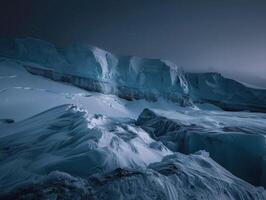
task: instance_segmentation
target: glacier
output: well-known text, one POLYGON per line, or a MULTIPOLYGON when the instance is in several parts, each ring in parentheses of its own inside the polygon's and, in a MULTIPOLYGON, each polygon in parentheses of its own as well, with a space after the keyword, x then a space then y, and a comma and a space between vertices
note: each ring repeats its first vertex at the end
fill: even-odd
POLYGON ((171 153, 171 151, 149 137, 147 133, 135 126, 125 122, 120 124, 102 115, 88 115, 85 110, 80 110, 77 106, 63 105, 44 112, 26 120, 14 124, 10 126, 1 126, 6 131, 1 134, 0 140, 1 154, 1 167, 0 172, 5 175, 0 179, 1 191, 9 190, 9 187, 26 182, 30 177, 36 179, 40 176, 55 170, 67 172, 80 177, 87 177, 95 173, 106 172, 119 168, 131 167, 131 168, 147 166, 151 162, 161 161, 162 157, 171 153), (77 163, 82 164, 81 169, 77 163))
POLYGON ((90 115, 84 110, 72 105, 63 105, 51 109, 25 120, 11 124, 7 124, 0 126, 4 131, 0 137, 0 150, 1 154, 0 167, 1 176, 0 180, 1 190, 0 197, 6 199, 48 199, 52 198, 71 199, 179 199, 266 199, 266 191, 261 188, 257 188, 238 178, 213 161, 205 151, 201 151, 188 155, 173 152, 160 142, 152 139, 147 132, 138 127, 131 121, 117 121, 102 115, 90 115))
POLYGON ((266 132, 266 114, 256 114, 243 112, 239 113, 226 113, 219 111, 204 111, 200 110, 196 111, 175 112, 171 111, 145 109, 140 115, 136 123, 149 133, 151 137, 159 141, 162 141, 169 149, 187 154, 190 154, 203 149, 209 152, 211 157, 217 162, 234 174, 255 185, 265 185, 264 176, 265 172, 266 138, 265 136, 266 132))
POLYGON ((220 74, 216 73, 187 73, 186 76, 187 80, 188 80, 191 92, 191 96, 194 96, 194 101, 199 103, 204 102, 210 103, 215 105, 227 111, 241 111, 266 112, 266 94, 265 89, 250 88, 239 82, 224 77, 220 74))
POLYGON ((266 199, 266 117, 265 110, 266 94, 265 90, 252 88, 216 73, 189 73, 168 60, 142 58, 134 56, 119 56, 99 48, 87 45, 71 45, 59 48, 48 42, 32 38, 0 40, 0 192, 0 199, 212 199, 266 199))
POLYGON ((61 49, 58 49, 51 44, 37 39, 27 38, 0 42, 0 55, 22 61, 26 69, 32 73, 42 75, 51 79, 69 82, 77 86, 93 91, 114 94, 126 99, 146 99, 154 101, 159 97, 163 97, 175 101, 185 102, 183 98, 188 92, 188 87, 182 70, 173 63, 159 59, 148 59, 131 56, 117 56, 98 48, 87 45, 71 45, 61 49), (8 53, 1 49, 9 49, 8 53))
POLYGON ((182 68, 169 61, 161 59, 151 59, 132 56, 126 56, 116 55, 102 49, 88 45, 81 44, 69 45, 60 49, 48 42, 33 38, 23 38, 21 39, 0 39, 0 56, 3 56, 21 61, 24 67, 31 73, 44 76, 52 79, 71 83, 76 86, 92 91, 101 92, 107 94, 113 94, 128 100, 137 99, 145 99, 151 101, 155 101, 159 98, 163 98, 180 104, 184 106, 211 104, 228 111, 241 111, 266 112, 266 94, 265 90, 261 89, 250 88, 239 82, 224 77, 220 74, 216 73, 185 73, 182 68))

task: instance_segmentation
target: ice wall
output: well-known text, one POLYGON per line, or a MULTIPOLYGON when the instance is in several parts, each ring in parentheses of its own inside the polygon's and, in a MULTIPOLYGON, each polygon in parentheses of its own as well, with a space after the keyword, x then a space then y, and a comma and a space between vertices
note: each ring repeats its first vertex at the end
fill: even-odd
POLYGON ((31 38, 25 39, 5 40, 0 41, 0 55, 17 59, 24 62, 30 72, 48 77, 56 80, 67 81, 84 88, 107 93, 112 93, 128 99, 139 99, 143 98, 151 100, 155 100, 159 97, 167 98, 176 102, 186 103, 182 98, 188 94, 188 86, 183 72, 181 68, 171 62, 158 59, 149 59, 131 56, 119 56, 95 47, 87 45, 70 45, 60 49, 47 42, 31 38))
POLYGON ((161 97, 185 106, 195 104, 211 103, 225 110, 237 111, 246 110, 258 112, 266 112, 266 94, 265 90, 261 90, 249 88, 238 82, 224 77, 217 73, 184 73, 180 67, 170 61, 159 59, 151 59, 132 56, 119 56, 99 48, 83 44, 79 45, 69 45, 63 48, 57 48, 52 44, 38 39, 31 38, 6 40, 0 40, 0 56, 4 56, 22 61, 30 73, 42 75, 55 80, 68 82, 85 89, 100 92, 114 94, 129 100, 136 99, 145 99, 154 101, 161 97))
POLYGON ((266 91, 259 89, 249 88, 242 84, 238 82, 224 77, 220 74, 216 73, 186 73, 186 78, 189 83, 190 94, 195 102, 206 102, 211 103, 225 110, 232 111, 238 111, 247 110, 257 112, 266 112, 266 91))

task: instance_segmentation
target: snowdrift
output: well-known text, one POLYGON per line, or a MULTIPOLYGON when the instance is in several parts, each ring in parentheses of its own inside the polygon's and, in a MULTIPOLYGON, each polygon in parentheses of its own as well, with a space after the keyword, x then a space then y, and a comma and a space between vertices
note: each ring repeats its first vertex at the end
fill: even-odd
POLYGON ((153 110, 145 109, 139 117, 136 123, 149 133, 151 137, 158 141, 162 141, 169 149, 187 154, 193 153, 203 149, 209 152, 212 159, 213 159, 235 175, 255 185, 263 185, 266 187, 264 179, 265 175, 266 140, 265 137, 266 131, 265 114, 240 113, 236 113, 213 111, 212 112, 208 111, 179 112, 170 112, 159 110, 153 110))
POLYGON ((130 121, 119 121, 100 115, 91 115, 75 106, 69 105, 64 105, 46 111, 21 122, 1 125, 0 146, 1 159, 0 164, 0 188, 1 198, 10 199, 48 199, 52 198, 69 199, 190 199, 266 199, 266 191, 262 188, 257 188, 236 177, 219 165, 209 157, 208 153, 203 151, 190 155, 186 155, 179 153, 174 153, 160 142, 154 140, 143 130, 130 121))

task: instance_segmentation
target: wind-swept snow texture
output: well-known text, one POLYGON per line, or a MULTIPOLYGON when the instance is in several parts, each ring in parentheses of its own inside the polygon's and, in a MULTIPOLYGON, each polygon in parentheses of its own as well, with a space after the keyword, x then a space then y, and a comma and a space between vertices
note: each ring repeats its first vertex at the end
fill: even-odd
POLYGON ((206 152, 200 152, 188 156, 178 153, 174 153, 165 147, 161 142, 153 140, 146 132, 129 121, 119 121, 100 115, 91 115, 75 106, 64 105, 49 110, 26 120, 10 124, 1 125, 0 146, 1 157, 0 162, 0 191, 3 198, 8 199, 112 199, 200 199, 266 199, 266 194, 264 188, 257 188, 234 176, 211 159, 206 152))
POLYGON ((132 125, 115 121, 98 114, 92 115, 87 114, 86 111, 80 111, 77 107, 69 105, 63 105, 23 121, 10 125, 2 125, 2 132, 0 138, 1 165, 0 170, 1 177, 0 182, 2 192, 6 191, 15 186, 48 173, 55 170, 64 171, 76 176, 87 177, 97 172, 107 172, 119 168, 131 167, 132 168, 145 166, 152 162, 160 161, 164 155, 172 153, 160 143, 150 138, 148 134, 141 129, 132 125))
POLYGON ((169 149, 187 154, 193 153, 199 150, 203 149, 209 152, 212 159, 213 159, 235 175, 255 185, 262 185, 266 188, 265 181, 265 176, 266 170, 265 166, 266 150, 266 115, 264 114, 242 112, 238 113, 233 112, 207 111, 200 110, 196 111, 172 112, 160 110, 153 110, 145 109, 139 117, 136 123, 149 133, 154 140, 162 141, 169 149))
POLYGON ((264 188, 252 186, 266 186, 266 157, 265 148, 266 114, 243 112, 222 112, 218 107, 228 110, 239 110, 264 111, 265 91, 252 89, 214 73, 200 74, 192 74, 184 73, 181 68, 168 61, 156 59, 146 59, 128 56, 117 56, 103 50, 85 45, 74 45, 61 49, 55 48, 52 44, 34 39, 0 40, 0 85, 0 199, 146 199, 244 199, 266 199, 266 194, 264 188))

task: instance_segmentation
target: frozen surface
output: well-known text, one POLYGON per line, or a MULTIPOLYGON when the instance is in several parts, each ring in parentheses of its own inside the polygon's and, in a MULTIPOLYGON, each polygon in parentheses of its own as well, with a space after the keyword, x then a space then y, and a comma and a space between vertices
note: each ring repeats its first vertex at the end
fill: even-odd
POLYGON ((217 73, 187 73, 186 76, 188 83, 189 83, 190 93, 194 101, 208 102, 220 107, 225 110, 232 111, 241 111, 246 110, 258 112, 266 112, 266 90, 252 88, 231 79, 228 79, 217 73))
POLYGON ((70 105, 64 105, 52 109, 28 119, 11 125, 7 124, 1 125, 2 132, 0 136, 0 153, 1 151, 0 172, 1 176, 0 183, 2 192, 6 191, 15 186, 33 179, 38 179, 38 177, 55 170, 67 172, 75 176, 83 177, 87 177, 95 173, 104 173, 119 168, 123 168, 127 167, 131 168, 146 167, 149 163, 160 161, 162 157, 172 152, 165 147, 159 142, 155 142, 146 132, 130 123, 115 121, 102 115, 89 115, 86 111, 70 105))
POLYGON ((263 90, 252 89, 214 73, 200 74, 186 74, 176 65, 168 61, 157 59, 147 59, 131 56, 117 56, 98 48, 85 45, 74 45, 59 49, 49 43, 34 39, 0 40, 0 85, 0 199, 158 199, 266 199, 265 189, 253 185, 266 186, 266 147, 265 143, 266 125, 266 115, 261 113, 239 112, 223 112, 220 108, 227 110, 249 110, 262 112, 266 96, 263 90), (50 79, 28 73, 24 66, 29 66, 43 70, 40 74, 50 79), (102 93, 87 91, 91 89, 102 93))
POLYGON ((201 104, 210 103, 225 110, 234 111, 241 111, 246 110, 258 112, 266 112, 266 90, 251 88, 246 85, 224 77, 217 73, 186 73, 177 65, 169 61, 158 59, 150 59, 133 56, 122 56, 116 55, 96 47, 82 44, 78 45, 69 45, 63 48, 58 48, 47 42, 32 38, 25 38, 23 39, 0 40, 0 56, 7 57, 21 61, 24 66, 32 73, 44 76, 54 80, 66 81, 72 84, 88 90, 117 95, 125 99, 144 99, 152 101, 162 98, 176 102, 183 106, 192 106, 192 101, 196 104, 201 104))
POLYGON ((132 56, 119 56, 95 47, 87 45, 70 45, 60 49, 56 48, 53 44, 40 40, 31 38, 24 38, 26 39, 6 40, 0 41, 0 55, 22 61, 26 67, 34 67, 34 73, 36 73, 36 68, 40 70, 47 70, 37 73, 56 80, 66 80, 75 85, 85 88, 89 88, 95 91, 100 91, 104 93, 119 94, 125 98, 146 99, 153 100, 162 97, 178 101, 182 101, 183 96, 187 95, 188 91, 188 87, 184 73, 178 66, 171 62, 158 59, 149 59, 132 56), (92 86, 92 80, 96 86, 92 86), (83 83, 88 80, 90 83, 83 83))
POLYGON ((125 100, 113 95, 107 95, 88 91, 80 89, 71 85, 49 80, 39 76, 35 76, 27 72, 19 62, 4 58, 0 58, 0 119, 12 119, 16 121, 24 119, 53 107, 64 104, 74 104, 86 109, 90 113, 95 114, 93 113, 103 114, 110 117, 119 117, 136 118, 144 108, 162 108, 171 110, 176 108, 176 104, 162 100, 155 102, 149 102, 144 100, 130 101, 125 100))
POLYGON ((116 120, 100 115, 91 115, 75 106, 64 105, 46 111, 30 118, 16 123, 1 125, 2 132, 0 138, 0 175, 0 194, 6 199, 47 199, 51 198, 76 199, 180 199, 265 199, 266 193, 263 188, 256 188, 248 183, 236 177, 219 165, 209 157, 207 152, 198 152, 192 155, 185 155, 171 151, 160 142, 154 140, 143 130, 127 120, 116 120))
POLYGON ((217 162, 239 177, 256 185, 264 185, 265 164, 266 148, 266 114, 242 112, 205 111, 203 110, 191 111, 179 109, 178 112, 174 111, 154 110, 145 109, 139 117, 136 123, 149 133, 155 139, 164 143, 167 147, 173 151, 177 151, 189 154, 203 149, 209 152, 211 157, 217 162))

